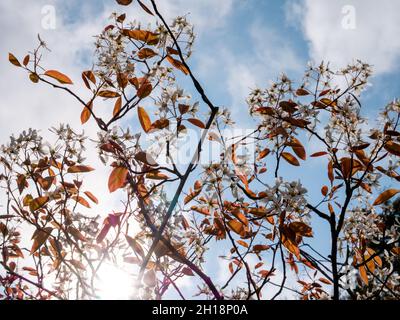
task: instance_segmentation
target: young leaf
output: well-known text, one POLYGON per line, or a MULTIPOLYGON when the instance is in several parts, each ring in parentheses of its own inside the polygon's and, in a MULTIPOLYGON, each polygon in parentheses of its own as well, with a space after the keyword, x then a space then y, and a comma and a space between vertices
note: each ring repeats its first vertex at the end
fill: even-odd
POLYGON ((27 66, 30 60, 30 55, 28 55, 30 54, 26 55, 23 61, 23 65, 26 66, 27 66))
POLYGON ((111 227, 111 224, 107 222, 109 221, 107 220, 105 220, 105 223, 102 229, 96 239, 97 244, 98 243, 100 243, 104 240, 108 233, 111 227))
POLYGON ((201 121, 195 118, 192 118, 188 119, 189 122, 198 127, 202 129, 206 128, 205 127, 204 123, 201 121))
POLYGON ((69 77, 62 73, 58 71, 54 70, 49 70, 44 73, 47 76, 52 78, 56 80, 62 84, 73 84, 73 83, 69 77))
POLYGON ((43 196, 34 199, 29 202, 29 207, 31 211, 32 212, 33 212, 39 209, 45 205, 49 200, 49 197, 47 196, 43 196))
POLYGON ((94 171, 95 169, 89 166, 81 165, 76 165, 68 168, 67 172, 70 173, 81 173, 94 171))
POLYGON ((133 1, 131 0, 116 0, 118 4, 127 6, 128 5, 133 1))
POLYGON ((78 203, 79 203, 84 206, 88 208, 90 208, 90 203, 89 205, 88 201, 83 198, 79 196, 73 196, 72 199, 73 199, 78 203))
POLYGON ((360 276, 363 282, 364 282, 367 286, 369 282, 368 277, 366 270, 364 266, 361 266, 358 268, 360 276))
POLYGON ((84 193, 90 200, 96 204, 100 203, 99 202, 97 198, 98 197, 96 197, 89 191, 85 191, 84 193))
POLYGON ((142 48, 138 53, 138 55, 139 59, 143 60, 151 58, 157 55, 157 53, 151 49, 149 48, 142 48))
POLYGON ((142 1, 138 0, 137 0, 139 4, 145 12, 146 12, 151 15, 154 15, 149 8, 142 3, 142 1))
POLYGON ((167 55, 167 58, 168 62, 176 68, 181 71, 186 75, 190 74, 189 73, 189 71, 183 63, 178 60, 177 60, 173 58, 169 55, 167 55))
POLYGON ((373 204, 374 206, 379 205, 383 203, 384 203, 390 199, 395 195, 400 192, 400 190, 394 189, 389 189, 380 194, 373 204))
POLYGON ((227 224, 231 230, 240 235, 243 233, 244 229, 244 227, 242 223, 237 220, 233 219, 227 223, 227 224))
POLYGON ((136 30, 122 29, 122 34, 130 38, 147 43, 149 45, 155 45, 159 43, 160 38, 159 34, 153 33, 149 31, 140 30, 136 30))
POLYGON ((157 282, 156 274, 154 270, 152 269, 151 269, 144 274, 143 281, 147 287, 152 287, 156 286, 157 282))
POLYGON ((35 73, 30 73, 29 75, 29 79, 34 83, 38 83, 39 81, 39 76, 35 73))
POLYGON ((152 84, 147 80, 145 80, 140 86, 138 90, 137 91, 137 95, 140 99, 144 99, 146 97, 150 95, 153 89, 152 84))
POLYGON ((270 153, 270 149, 266 148, 267 149, 262 150, 259 154, 257 158, 258 161, 266 157, 270 153))
POLYGON ((309 156, 312 157, 319 157, 329 154, 326 152, 318 152, 314 153, 311 155, 309 156))
POLYGON ((87 122, 90 119, 91 115, 91 111, 93 107, 93 103, 91 101, 90 104, 84 107, 84 108, 81 113, 81 123, 83 124, 87 122))
POLYGON ((108 182, 108 186, 109 190, 111 193, 124 186, 125 184, 128 173, 128 169, 124 167, 118 167, 114 168, 110 175, 108 182))
POLYGON ((385 145, 384 148, 389 152, 392 154, 397 155, 395 156, 400 156, 400 145, 392 141, 388 141, 385 145))
POLYGON ((14 66, 21 67, 21 65, 17 58, 13 55, 14 54, 9 53, 9 58, 10 64, 11 62, 14 66))
POLYGON ((300 166, 300 164, 298 160, 291 154, 287 152, 283 152, 282 155, 283 158, 289 163, 294 166, 300 166))
POLYGON ((115 98, 120 96, 120 94, 116 92, 108 90, 103 90, 98 93, 98 96, 105 98, 115 98))
POLYGON ((114 118, 120 111, 122 106, 122 98, 120 97, 118 97, 114 106, 113 113, 114 118))
POLYGON ((300 88, 296 91, 296 95, 299 96, 306 96, 310 94, 308 91, 302 88, 300 88))
POLYGON ((145 257, 145 254, 140 244, 133 238, 127 235, 126 234, 126 239, 129 245, 135 253, 136 253, 143 258, 145 257))
POLYGON ((69 226, 67 230, 75 239, 75 240, 79 240, 84 242, 87 241, 86 237, 84 236, 83 235, 79 230, 72 226, 69 226))
POLYGON ((51 227, 47 227, 42 230, 36 230, 34 233, 32 238, 34 241, 31 249, 30 252, 32 254, 38 250, 46 241, 50 235, 53 229, 51 227))
POLYGON ((138 107, 138 115, 140 123, 144 131, 147 133, 151 130, 152 124, 149 116, 143 107, 138 107))

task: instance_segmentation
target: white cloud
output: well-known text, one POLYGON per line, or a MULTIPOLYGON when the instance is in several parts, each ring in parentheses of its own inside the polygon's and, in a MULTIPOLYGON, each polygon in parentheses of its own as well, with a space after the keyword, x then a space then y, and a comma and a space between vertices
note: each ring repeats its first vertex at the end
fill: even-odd
POLYGON ((323 60, 332 62, 334 66, 344 66, 356 59, 360 59, 374 65, 375 73, 386 73, 394 70, 399 66, 400 50, 400 26, 399 22, 400 14, 400 2, 389 0, 376 1, 372 0, 343 0, 333 1, 305 0, 300 4, 299 2, 286 6, 286 13, 287 19, 293 25, 295 20, 301 26, 309 43, 310 56, 316 62, 323 60), (352 17, 355 17, 354 30, 352 26, 352 17))

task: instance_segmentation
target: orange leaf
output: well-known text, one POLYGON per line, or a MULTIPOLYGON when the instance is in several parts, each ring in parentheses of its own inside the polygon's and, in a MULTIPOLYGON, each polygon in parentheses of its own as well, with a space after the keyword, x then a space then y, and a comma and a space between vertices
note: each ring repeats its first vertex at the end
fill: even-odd
POLYGON ((90 203, 89 205, 88 201, 83 198, 79 196, 74 196, 71 198, 75 200, 75 201, 88 208, 90 208, 90 203))
POLYGON ((283 152, 282 155, 283 158, 289 163, 294 166, 300 166, 300 164, 298 160, 291 154, 287 152, 283 152))
POLYGON ((138 57, 143 60, 146 59, 151 58, 157 55, 158 54, 151 49, 149 48, 142 48, 138 53, 138 57))
POLYGON ((119 97, 118 98, 116 101, 113 112, 113 116, 115 116, 120 112, 122 105, 122 99, 123 98, 119 97))
POLYGON ((68 168, 68 173, 79 173, 90 172, 94 170, 96 170, 95 169, 89 166, 81 165, 76 165, 68 168))
POLYGON ((392 154, 397 155, 395 156, 400 156, 400 145, 393 142, 393 141, 389 141, 385 144, 384 148, 389 152, 392 154))
POLYGON ((366 285, 368 285, 369 282, 368 277, 366 270, 364 266, 361 266, 357 269, 359 269, 359 273, 361 278, 366 285))
POLYGON ((158 34, 150 32, 151 31, 137 30, 133 30, 123 29, 121 33, 135 40, 141 41, 146 43, 149 45, 156 45, 159 41, 160 37, 158 34))
POLYGON ((120 94, 116 92, 108 90, 103 90, 98 93, 98 96, 105 98, 113 98, 120 97, 120 94))
POLYGON ((243 233, 244 227, 242 223, 237 220, 233 219, 233 220, 228 221, 227 225, 229 226, 231 230, 240 235, 243 233))
POLYGON ((299 235, 307 237, 312 237, 312 228, 303 222, 297 221, 289 224, 289 228, 299 235))
POLYGON ((128 173, 128 169, 124 167, 118 167, 114 168, 110 175, 108 182, 108 186, 109 190, 111 193, 124 186, 125 184, 128 173))
POLYGON ((85 191, 84 194, 92 201, 96 204, 98 204, 98 199, 89 191, 85 191))
POLYGON ((168 57, 166 57, 168 61, 169 62, 176 68, 183 72, 186 75, 190 74, 189 73, 189 71, 185 65, 181 62, 180 61, 173 58, 169 55, 166 56, 168 57))
POLYGON ((379 205, 387 201, 393 197, 395 195, 400 192, 400 190, 394 189, 389 189, 380 194, 373 204, 374 206, 379 205))
POLYGON ((326 196, 328 192, 328 187, 327 186, 323 186, 321 189, 321 192, 323 196, 326 196))
POLYGON ((81 123, 83 124, 87 122, 90 119, 91 115, 91 111, 93 107, 93 103, 91 101, 90 104, 84 107, 81 114, 81 123))
POLYGON ((50 77, 54 79, 63 84, 73 84, 73 83, 69 77, 62 73, 58 71, 54 70, 49 70, 44 73, 45 75, 50 77))
POLYGON ((249 246, 245 241, 241 240, 237 240, 237 243, 242 246, 248 248, 249 246))
POLYGON ((194 191, 189 194, 185 197, 184 202, 185 205, 191 201, 200 194, 201 190, 202 189, 198 189, 194 191))
POLYGON ((149 116, 145 109, 141 107, 138 107, 138 115, 140 123, 144 131, 147 133, 151 130, 152 124, 149 116))
POLYGON ((270 149, 266 148, 267 149, 262 150, 259 154, 257 158, 258 161, 266 157, 270 153, 270 149))
POLYGON ((333 167, 332 161, 331 160, 328 164, 328 177, 331 183, 332 184, 334 180, 333 167))

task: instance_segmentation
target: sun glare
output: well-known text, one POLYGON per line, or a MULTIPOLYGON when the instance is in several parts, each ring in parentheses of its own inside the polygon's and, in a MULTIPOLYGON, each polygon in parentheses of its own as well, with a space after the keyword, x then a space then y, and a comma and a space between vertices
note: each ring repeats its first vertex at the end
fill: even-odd
POLYGON ((113 265, 108 264, 104 264, 101 268, 98 273, 97 288, 99 299, 104 300, 127 300, 133 298, 134 290, 134 282, 135 278, 127 272, 113 265))

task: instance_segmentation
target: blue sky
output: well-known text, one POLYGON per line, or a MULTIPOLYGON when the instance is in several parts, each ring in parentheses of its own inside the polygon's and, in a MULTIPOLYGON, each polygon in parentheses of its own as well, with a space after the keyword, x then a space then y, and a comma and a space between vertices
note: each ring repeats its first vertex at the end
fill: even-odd
MULTIPOLYGON (((189 13, 188 19, 194 22, 198 35, 193 56, 188 62, 211 98, 216 105, 229 106, 239 127, 251 129, 254 124, 248 114, 245 99, 251 88, 258 86, 264 88, 283 71, 295 82, 299 82, 308 61, 331 61, 334 66, 341 67, 359 57, 374 65, 376 72, 369 87, 362 97, 363 115, 373 120, 380 108, 396 97, 400 97, 400 75, 399 71, 400 55, 400 2, 388 0, 348 0, 344 1, 306 0, 279 1, 275 0, 162 0, 159 8, 168 18, 189 13), (355 28, 343 29, 342 22, 346 15, 342 8, 350 5, 354 9, 355 28)), ((63 1, 59 0, 16 0, 1 2, 0 7, 0 29, 9 31, 3 33, 0 48, 2 53, 0 87, 3 97, 0 103, 0 143, 5 143, 9 135, 29 127, 40 128, 45 136, 47 128, 61 121, 72 123, 74 127, 80 128, 78 108, 70 98, 43 86, 39 89, 29 82, 24 74, 14 69, 6 60, 6 54, 10 51, 20 58, 36 45, 36 34, 40 33, 53 51, 46 58, 47 65, 63 70, 74 79, 79 79, 80 71, 91 67, 92 37, 106 25, 106 19, 114 9, 120 12, 124 9, 116 5, 114 0, 63 1), (48 30, 42 29, 43 5, 53 5, 56 10, 57 25, 55 29, 48 30)), ((303 178, 312 198, 319 193, 320 188, 326 181, 325 164, 319 161, 309 162, 300 173, 287 166, 283 168, 288 178, 294 179, 303 178)), ((136 6, 127 11, 128 18, 148 21, 149 17, 136 6)), ((118 199, 107 194, 106 186, 95 186, 107 204, 118 204, 118 199)), ((322 236, 328 231, 317 222, 312 225, 322 236)), ((208 267, 211 273, 219 274, 218 263, 212 262, 208 267)), ((84 127, 89 135, 95 135, 96 129, 93 123, 84 127)), ((315 244, 321 249, 326 249, 326 240, 315 244)), ((188 81, 182 78, 184 88, 192 90, 188 81)), ((104 203, 98 209, 105 212, 110 209, 104 203)), ((98 170, 106 179, 107 171, 98 170)), ((96 155, 92 154, 88 157, 94 161, 96 155)))

